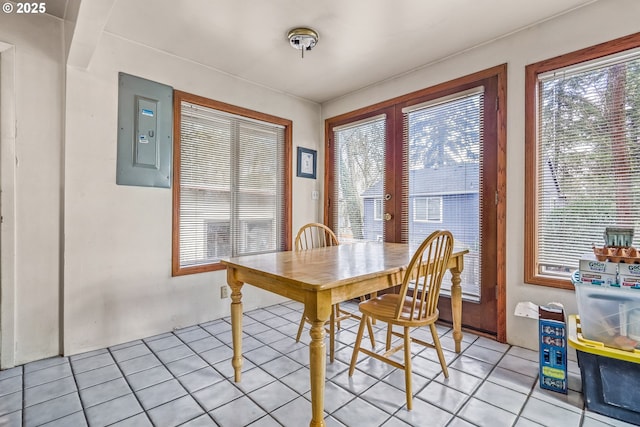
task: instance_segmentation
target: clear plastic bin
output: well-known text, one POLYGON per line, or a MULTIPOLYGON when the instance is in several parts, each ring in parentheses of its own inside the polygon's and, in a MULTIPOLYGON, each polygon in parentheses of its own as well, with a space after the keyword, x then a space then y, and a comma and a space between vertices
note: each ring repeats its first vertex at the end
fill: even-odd
POLYGON ((573 282, 576 291, 578 310, 580 315, 582 335, 587 339, 603 343, 604 345, 629 351, 640 344, 640 289, 628 287, 595 285, 586 283, 579 280, 579 272, 575 272, 573 282))

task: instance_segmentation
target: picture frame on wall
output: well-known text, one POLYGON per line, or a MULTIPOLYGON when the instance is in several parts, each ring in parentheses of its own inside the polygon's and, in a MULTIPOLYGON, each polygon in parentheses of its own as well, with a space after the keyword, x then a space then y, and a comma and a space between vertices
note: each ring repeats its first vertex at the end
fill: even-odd
POLYGON ((302 147, 297 147, 297 176, 307 178, 316 179, 317 163, 317 152, 318 151, 302 147))

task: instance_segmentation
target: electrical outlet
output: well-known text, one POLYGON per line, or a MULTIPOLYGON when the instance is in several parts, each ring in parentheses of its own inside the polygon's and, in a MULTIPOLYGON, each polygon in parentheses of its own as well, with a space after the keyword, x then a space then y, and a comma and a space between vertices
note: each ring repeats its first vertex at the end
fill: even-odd
POLYGON ((222 285, 220 288, 220 297, 221 299, 228 298, 229 296, 229 290, 227 286, 228 285, 222 285))

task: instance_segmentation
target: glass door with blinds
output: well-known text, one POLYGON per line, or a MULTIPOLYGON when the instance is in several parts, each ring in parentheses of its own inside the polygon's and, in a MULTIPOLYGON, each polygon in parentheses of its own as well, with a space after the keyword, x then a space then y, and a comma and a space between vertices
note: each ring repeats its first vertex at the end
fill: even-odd
MULTIPOLYGON (((417 247, 432 231, 446 229, 453 233, 457 247, 466 248, 470 251, 465 257, 462 277, 463 303, 462 325, 497 335, 497 277, 498 273, 497 206, 498 149, 497 110, 498 77, 490 77, 451 87, 443 91, 421 91, 414 97, 405 96, 379 109, 368 109, 328 120, 327 174, 328 208, 325 213, 328 223, 339 235, 341 240, 366 240, 407 243, 417 247)), ((451 321, 450 279, 446 276, 439 308, 441 319, 451 321)))
MULTIPOLYGON (((479 259, 481 250, 482 232, 480 225, 480 189, 482 185, 482 171, 481 167, 483 130, 482 126, 484 87, 478 87, 462 93, 405 108, 403 112, 405 157, 408 165, 408 173, 405 177, 405 187, 408 194, 409 214, 407 218, 409 243, 417 246, 432 232, 439 229, 447 229, 453 233, 456 243, 470 249, 466 257, 462 280, 463 295, 468 300, 479 301, 481 296, 479 259)), ((450 285, 450 280, 444 280, 443 291, 450 285)))
POLYGON ((333 128, 334 143, 332 156, 335 162, 333 177, 334 181, 331 211, 332 227, 340 242, 369 240, 370 241, 385 241, 385 167, 386 137, 385 114, 333 128))
MULTIPOLYGON (((405 219, 409 245, 417 246, 432 232, 439 229, 452 231, 457 246, 466 248, 470 251, 465 257, 461 281, 464 304, 463 312, 469 317, 474 313, 474 326, 481 330, 494 331, 495 316, 491 316, 493 321, 486 321, 487 314, 495 312, 495 282, 482 275, 484 251, 492 252, 491 245, 485 245, 483 219, 485 201, 483 197, 484 179, 483 157, 484 147, 484 85, 403 108, 403 157, 406 169, 403 179, 403 192, 407 207, 405 219)), ((443 299, 448 300, 440 308, 445 318, 449 317, 450 273, 446 273, 442 288, 443 299)))

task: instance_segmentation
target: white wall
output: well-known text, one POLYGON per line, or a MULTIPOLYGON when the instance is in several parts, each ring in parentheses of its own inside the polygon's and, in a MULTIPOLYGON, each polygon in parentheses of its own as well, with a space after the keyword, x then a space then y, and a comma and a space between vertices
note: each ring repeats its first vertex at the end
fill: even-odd
MULTIPOLYGON (((507 104, 507 235, 506 239, 507 325, 507 339, 509 343, 537 350, 537 324, 533 321, 513 316, 515 306, 518 301, 533 301, 538 304, 554 301, 563 302, 568 313, 576 313, 577 309, 574 292, 525 284, 523 280, 524 272, 524 74, 526 64, 532 63, 640 31, 640 3, 636 0, 609 0, 598 2, 515 34, 423 68, 404 76, 381 83, 322 105, 322 119, 331 117, 423 88, 428 87, 504 63, 508 63, 507 104)), ((422 43, 423 48, 428 49, 429 43, 422 43)))
MULTIPOLYGON (((292 163, 295 167, 295 145, 319 149, 323 143, 319 105, 288 96, 149 48, 104 33, 88 69, 67 68, 65 182, 64 354, 72 354, 144 337, 228 315, 230 299, 219 299, 219 286, 226 283, 226 272, 204 273, 171 278, 171 236, 172 192, 168 189, 116 185, 118 71, 124 72, 172 86, 177 89, 292 120, 294 149, 292 163)), ((318 219, 317 202, 311 202, 311 191, 316 188, 317 181, 293 178, 293 231, 304 223, 318 219)), ((280 298, 245 285, 243 302, 245 310, 278 302, 280 298)))
POLYGON ((60 228, 62 141, 63 58, 62 21, 47 15, 18 15, 1 13, 0 18, 0 41, 13 46, 10 50, 14 58, 6 69, 3 57, 2 94, 3 118, 10 103, 15 107, 15 123, 2 121, 2 155, 0 166, 3 170, 2 193, 2 214, 15 220, 10 224, 4 223, 2 228, 3 240, 11 233, 15 239, 14 244, 3 248, 2 260, 3 280, 0 288, 2 337, 7 338, 2 344, 0 366, 9 366, 49 355, 58 354, 59 339, 60 228), (7 194, 12 195, 13 200, 7 200, 7 194), (12 269, 10 277, 5 274, 12 269))

